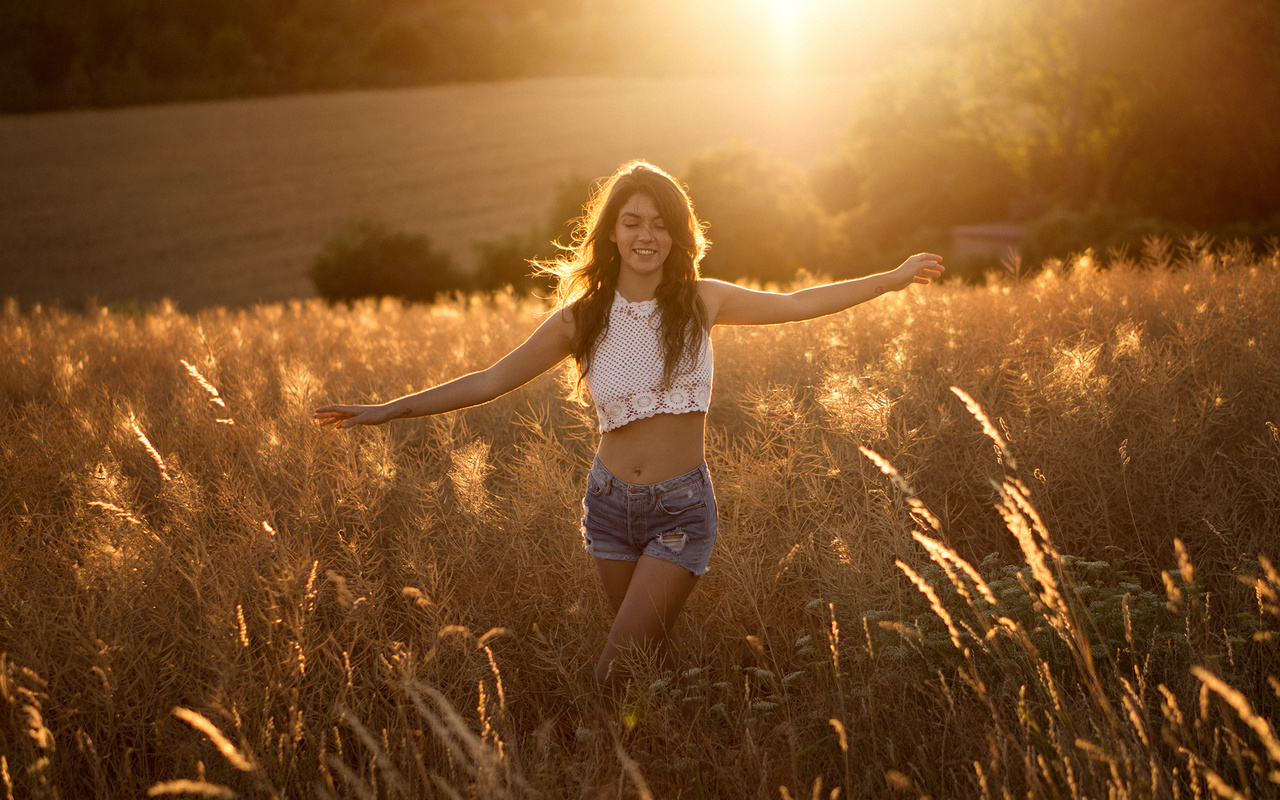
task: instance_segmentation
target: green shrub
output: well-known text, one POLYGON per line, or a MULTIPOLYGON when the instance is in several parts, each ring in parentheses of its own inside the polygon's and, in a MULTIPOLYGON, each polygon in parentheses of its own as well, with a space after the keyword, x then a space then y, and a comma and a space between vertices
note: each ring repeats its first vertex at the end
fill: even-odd
POLYGON ((1030 223, 1022 249, 1023 259, 1030 265, 1038 266, 1050 258, 1065 259, 1088 248, 1102 251, 1127 248, 1136 253, 1141 251, 1144 240, 1158 236, 1181 238, 1191 234, 1191 230, 1150 219, 1142 219, 1116 209, 1096 207, 1085 211, 1079 211, 1057 208, 1030 223))
POLYGON ((500 239, 475 244, 478 267, 475 279, 475 288, 484 291, 494 291, 509 286, 521 291, 533 290, 540 295, 548 295, 554 283, 551 277, 537 271, 532 262, 549 258, 554 252, 548 240, 535 229, 525 236, 512 233, 500 239))
POLYGON ((392 230, 383 222, 368 218, 350 220, 325 241, 308 274, 319 295, 330 302, 349 301, 365 297, 392 296, 411 301, 432 302, 439 294, 471 288, 469 279, 460 273, 449 255, 434 251, 428 236, 392 230))
POLYGON ((1091 248, 1098 253, 1110 252, 1136 258, 1147 252, 1149 241, 1189 241, 1201 236, 1207 242, 1241 242, 1256 254, 1268 251, 1268 239, 1280 235, 1280 216, 1269 221, 1243 222, 1210 226, 1193 226, 1150 217, 1143 217, 1127 209, 1104 206, 1095 206, 1085 211, 1055 208, 1029 224, 1022 248, 1023 265, 1035 269, 1049 259, 1065 259, 1091 248))
POLYGON ((699 216, 708 226, 708 237, 713 243, 704 262, 705 274, 727 280, 750 279, 767 282, 790 282, 802 268, 811 273, 846 277, 850 269, 849 244, 836 220, 823 211, 805 176, 795 167, 749 146, 737 145, 704 153, 693 160, 684 175, 699 216))
POLYGON ((560 254, 555 244, 568 245, 572 240, 573 230, 590 198, 593 180, 577 173, 558 182, 542 224, 533 226, 525 235, 510 233, 498 239, 481 242, 474 244, 477 255, 476 289, 493 291, 509 285, 523 291, 531 290, 540 295, 549 294, 554 285, 552 277, 537 272, 530 262, 551 260, 560 254))

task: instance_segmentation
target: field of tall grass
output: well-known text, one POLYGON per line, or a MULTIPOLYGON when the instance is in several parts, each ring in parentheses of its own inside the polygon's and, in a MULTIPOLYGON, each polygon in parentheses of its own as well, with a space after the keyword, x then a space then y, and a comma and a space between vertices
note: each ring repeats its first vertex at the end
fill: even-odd
POLYGON ((1273 562, 1280 554, 1280 255, 1152 242, 1145 254, 1099 266, 1087 255, 1020 283, 916 288, 833 317, 793 326, 718 330, 708 458, 721 507, 720 544, 682 622, 681 669, 640 679, 612 705, 599 704, 591 673, 610 620, 578 531, 581 492, 596 436, 591 411, 567 404, 554 374, 482 408, 350 433, 317 430, 309 410, 328 401, 385 400, 489 363, 529 333, 540 304, 509 296, 409 308, 393 302, 332 309, 313 301, 184 314, 162 304, 142 314, 6 309, 0 327, 0 784, 8 798, 186 796, 222 797, 1225 798, 1275 796, 1280 782, 1280 576, 1273 562))

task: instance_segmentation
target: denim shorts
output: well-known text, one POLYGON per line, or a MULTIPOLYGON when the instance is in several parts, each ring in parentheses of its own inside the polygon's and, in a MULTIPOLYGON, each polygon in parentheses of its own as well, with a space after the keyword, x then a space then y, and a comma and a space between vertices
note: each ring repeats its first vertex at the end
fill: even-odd
POLYGON ((674 563, 699 576, 707 573, 709 560, 717 535, 717 511, 713 488, 705 463, 685 474, 656 484, 634 485, 621 481, 610 473, 597 458, 588 476, 582 527, 585 551, 597 558, 633 562, 645 555, 674 563))

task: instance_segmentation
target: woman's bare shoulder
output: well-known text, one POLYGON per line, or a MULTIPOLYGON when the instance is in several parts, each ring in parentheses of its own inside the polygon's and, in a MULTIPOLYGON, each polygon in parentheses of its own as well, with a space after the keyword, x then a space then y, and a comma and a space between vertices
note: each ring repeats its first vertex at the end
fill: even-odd
POLYGON ((698 295, 705 301, 720 300, 735 292, 742 291, 742 287, 736 284, 712 278, 698 278, 698 295))
POLYGON ((571 339, 576 328, 576 321, 573 304, 569 304, 557 307, 549 313, 539 327, 566 337, 571 339))
POLYGON ((731 293, 741 288, 734 284, 715 279, 701 278, 698 281, 698 294, 703 303, 709 317, 711 326, 715 324, 724 301, 731 293))
POLYGON ((575 303, 570 303, 565 305, 557 306, 550 314, 549 319, 554 319, 565 325, 571 326, 575 324, 575 303))

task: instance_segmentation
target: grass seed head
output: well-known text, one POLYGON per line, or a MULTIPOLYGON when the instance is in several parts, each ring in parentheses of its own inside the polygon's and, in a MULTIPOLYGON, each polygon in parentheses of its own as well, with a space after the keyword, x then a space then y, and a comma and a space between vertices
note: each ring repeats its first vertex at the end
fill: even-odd
POLYGON ((950 391, 956 395, 965 405, 970 414, 979 422, 985 434, 991 439, 998 451, 998 455, 1002 455, 1004 459, 1012 469, 1017 470, 1017 463, 1005 439, 980 406, 968 393, 956 386, 951 386, 950 391))
POLYGON ((183 707, 175 707, 172 712, 174 716, 195 728, 206 736, 215 746, 227 761, 235 768, 245 772, 253 771, 253 766, 210 720, 197 712, 183 707))

